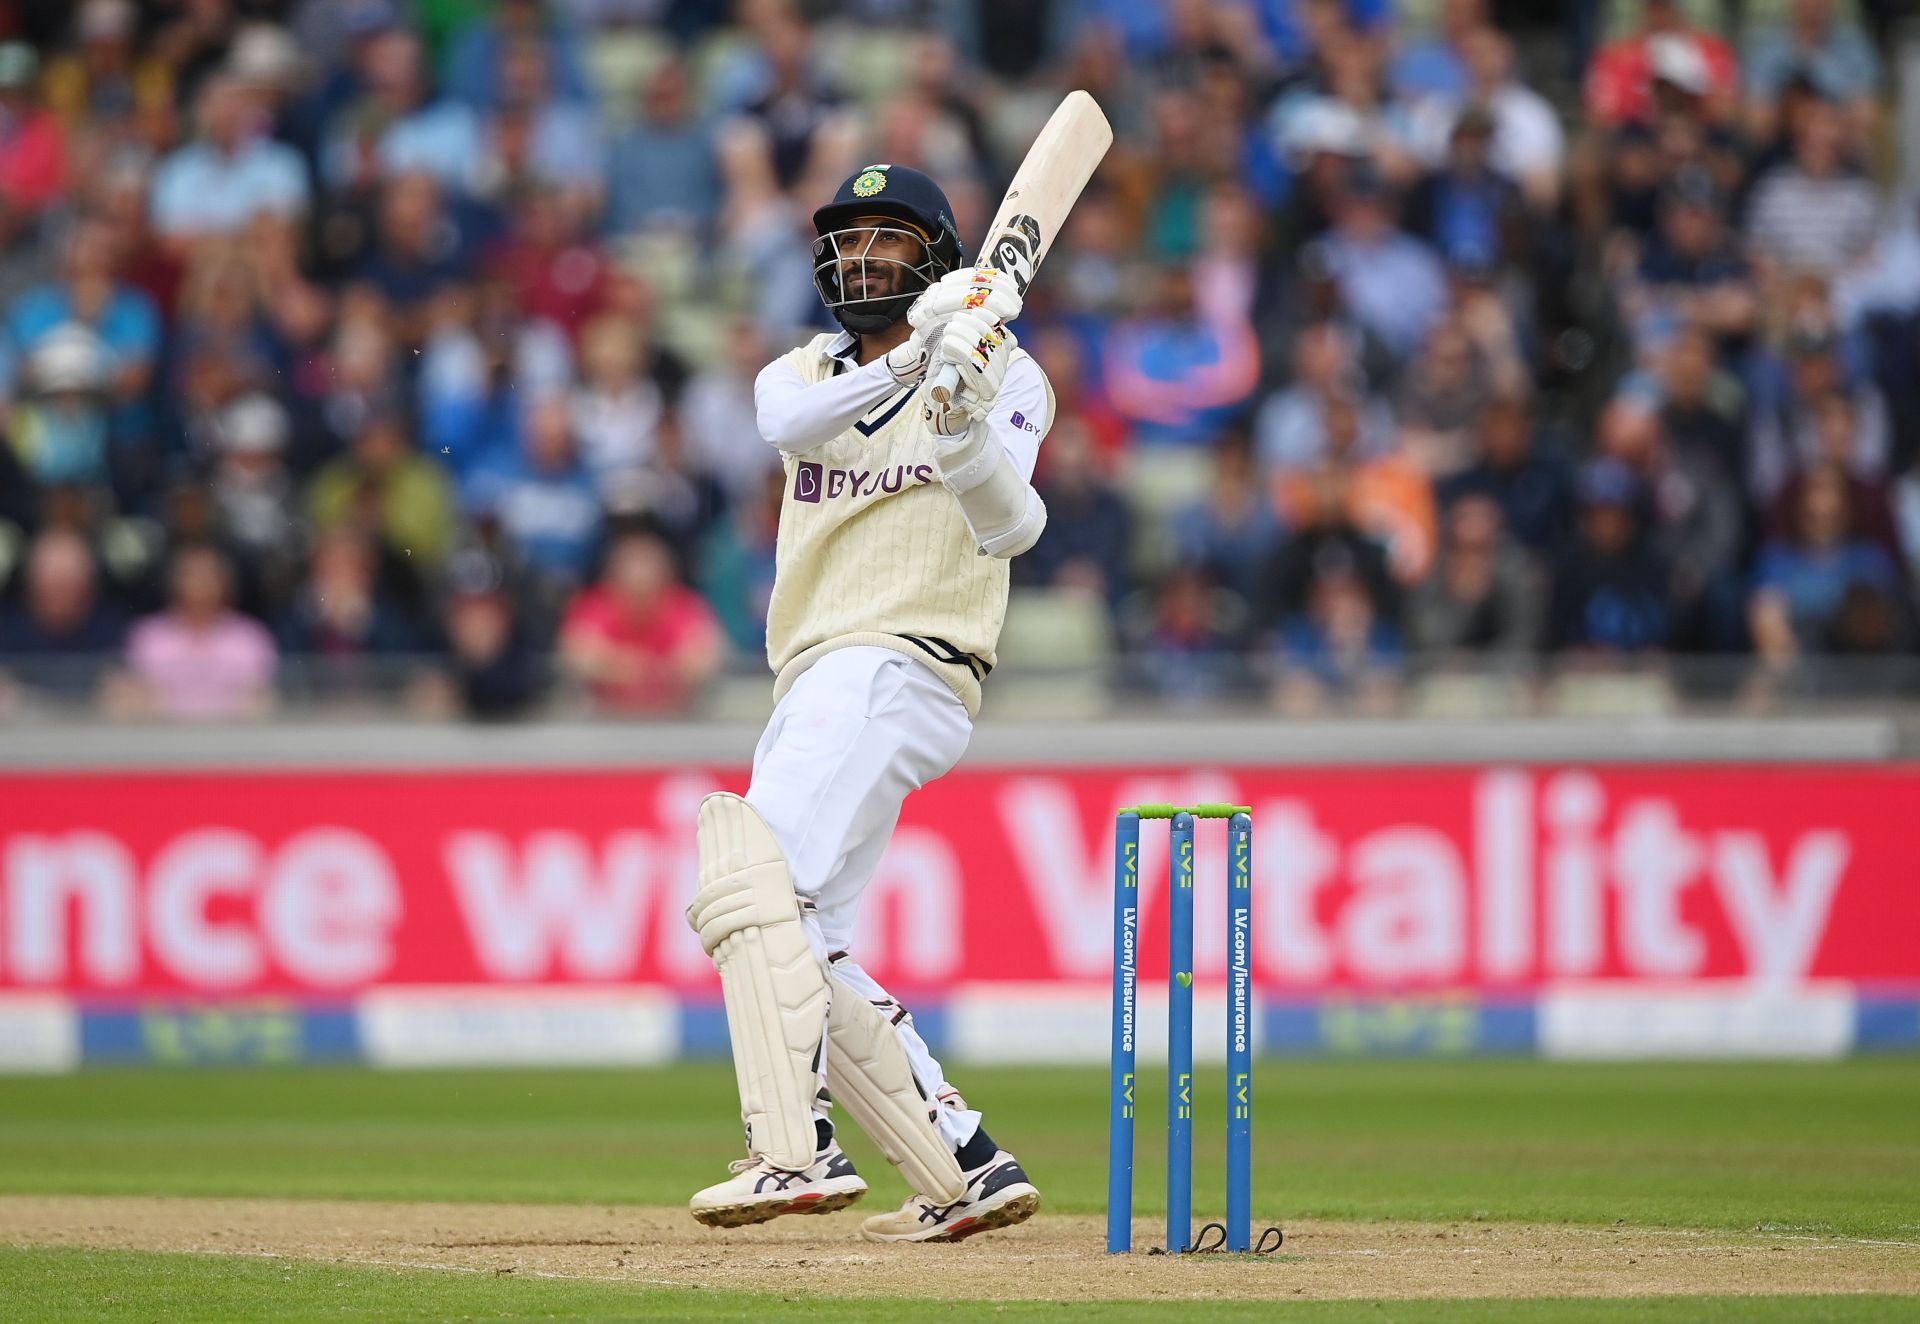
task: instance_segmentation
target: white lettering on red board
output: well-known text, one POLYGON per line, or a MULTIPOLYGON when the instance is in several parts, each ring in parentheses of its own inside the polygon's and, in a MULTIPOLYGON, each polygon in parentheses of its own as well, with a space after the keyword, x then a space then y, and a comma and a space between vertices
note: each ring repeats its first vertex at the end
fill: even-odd
MULTIPOLYGON (((1647 978, 1687 978, 1706 974, 1709 956, 1701 915, 1717 906, 1737 947, 1742 974, 1755 981, 1794 981, 1810 974, 1851 852, 1845 832, 1812 827, 1789 840, 1777 859, 1760 833, 1748 829, 1690 830, 1672 799, 1638 794, 1611 806, 1599 779, 1575 769, 1539 778, 1518 769, 1491 769, 1473 780, 1471 825, 1466 841, 1425 826, 1391 823, 1342 841, 1321 827, 1307 798, 1277 797, 1254 805, 1256 965, 1265 977, 1299 985, 1342 978, 1384 984, 1576 979, 1602 973, 1614 952, 1620 973, 1647 978), (1341 893, 1336 912, 1327 914, 1328 892, 1341 893)), ((998 796, 1003 825, 1058 972, 1096 978, 1106 970, 1107 927, 1088 918, 1106 913, 1111 879, 1101 824, 1084 823, 1066 781, 1027 776, 1009 780, 998 796)), ((1179 798, 1126 787, 1115 802, 1179 798)), ((1142 869, 1142 906, 1151 907, 1151 873, 1142 869)), ((1184 798, 1232 799, 1233 787, 1215 787, 1211 795, 1184 798)))
POLYGON ((153 969, 191 987, 222 991, 256 982, 276 968, 298 982, 319 988, 350 988, 378 978, 392 968, 403 900, 387 854, 367 836, 339 827, 314 827, 294 834, 270 852, 249 832, 202 826, 170 838, 148 862, 144 890, 132 855, 123 845, 96 831, 14 835, 0 860, 6 905, 0 927, 0 976, 22 986, 76 984, 106 988, 134 986, 143 980, 142 939, 153 969))

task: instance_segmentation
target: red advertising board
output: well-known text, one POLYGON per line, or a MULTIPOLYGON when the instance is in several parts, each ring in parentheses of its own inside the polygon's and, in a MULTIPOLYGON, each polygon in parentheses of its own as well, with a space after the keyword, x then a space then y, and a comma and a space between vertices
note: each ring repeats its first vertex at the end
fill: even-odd
MULTIPOLYGON (((1039 769, 957 771, 914 796, 867 897, 857 954, 870 971, 900 992, 964 981, 1102 981, 1110 958, 1111 812, 1123 802, 1233 800, 1255 806, 1256 974, 1265 991, 1529 990, 1569 980, 1672 981, 1734 977, 1785 985, 1818 979, 1920 983, 1920 885, 1912 861, 1920 833, 1920 767, 1479 767, 1424 769, 1280 769, 1259 772, 1039 769)), ((652 984, 710 992, 712 972, 680 915, 693 881, 692 816, 704 792, 743 786, 740 772, 525 771, 0 775, 0 987, 93 996, 286 994, 335 997, 386 984, 652 984)), ((1203 973, 1222 966, 1222 827, 1200 825, 1198 963, 1203 973)), ((1164 831, 1144 831, 1145 972, 1151 975, 1163 891, 1164 831)))

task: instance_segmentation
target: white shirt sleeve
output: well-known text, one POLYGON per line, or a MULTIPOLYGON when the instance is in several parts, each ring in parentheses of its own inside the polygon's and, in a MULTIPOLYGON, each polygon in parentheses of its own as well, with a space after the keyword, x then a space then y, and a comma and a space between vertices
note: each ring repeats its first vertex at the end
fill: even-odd
POLYGON ((1041 369, 1031 357, 1022 357, 1011 363, 986 420, 990 433, 1004 448, 1021 478, 1030 484, 1037 462, 1040 445, 1052 422, 1049 391, 1041 369))
POLYGON ((754 392, 757 423, 764 440, 782 451, 801 454, 839 436, 890 394, 900 389, 881 358, 808 386, 795 366, 783 356, 767 365, 756 377, 754 392))

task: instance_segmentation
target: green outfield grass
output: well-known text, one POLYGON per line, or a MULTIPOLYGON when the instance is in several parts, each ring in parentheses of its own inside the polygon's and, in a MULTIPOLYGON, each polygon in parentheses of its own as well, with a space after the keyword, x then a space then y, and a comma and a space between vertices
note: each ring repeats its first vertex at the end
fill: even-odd
MULTIPOLYGON (((1516 1061, 1262 1063, 1255 1110, 1258 1218, 1471 1219, 1745 1229, 1920 1241, 1920 1059, 1884 1058, 1825 1064, 1579 1065, 1516 1061)), ((0 1079, 0 1192, 679 1204, 739 1151, 730 1069, 705 1065, 661 1071, 377 1073, 334 1069, 91 1073, 62 1077, 0 1079)), ((242 1311, 275 1318, 725 1316, 747 1304, 724 1293, 168 1256, 46 1250, 5 1252, 0 1261, 0 1319, 239 1318, 242 1311)), ((1104 1208, 1106 1082, 1100 1070, 966 1071, 961 1080, 999 1140, 1026 1161, 1055 1211, 1090 1213, 1104 1208)), ((1532 1302, 1288 1307, 1301 1320, 1913 1319, 1920 1299, 1686 1300, 1654 1302, 1532 1302)), ((1222 1181, 1219 1083, 1202 1073, 1195 1213, 1217 1216, 1222 1181)), ((1139 1125, 1139 1213, 1161 1207, 1161 1079, 1147 1076, 1139 1125)), ((900 1304, 818 1307, 758 1297, 797 1318, 902 1319, 900 1304)), ((893 1173, 856 1137, 847 1146, 874 1185, 876 1208, 903 1193, 893 1173)), ((1084 1318, 1150 1318, 1119 1307, 1085 1306, 1084 1318)), ((1060 1306, 1006 1313, 1063 1319, 1060 1306)))
MULTIPOLYGON (((1751 1227, 1920 1240, 1920 1061, 1887 1057, 1826 1064, 1580 1065, 1499 1061, 1262 1064, 1255 1113, 1257 1207, 1262 1216, 1501 1220, 1751 1227)), ((353 1070, 111 1072, 0 1081, 0 1191, 31 1192, 678 1204, 739 1153, 731 1071, 720 1065, 657 1071, 376 1073, 353 1070)), ((998 1139, 1026 1161, 1056 1211, 1095 1212, 1104 1208, 1106 1117, 1104 1072, 1032 1069, 967 1071, 962 1081, 998 1139)), ((1218 1084, 1203 1073, 1197 1106, 1197 1212, 1218 1205, 1223 1143, 1218 1084)), ((1162 1093, 1151 1075, 1141 1088, 1139 1210, 1160 1209, 1162 1093)), ((853 1133, 847 1145, 880 1194, 905 1193, 884 1163, 853 1133)))

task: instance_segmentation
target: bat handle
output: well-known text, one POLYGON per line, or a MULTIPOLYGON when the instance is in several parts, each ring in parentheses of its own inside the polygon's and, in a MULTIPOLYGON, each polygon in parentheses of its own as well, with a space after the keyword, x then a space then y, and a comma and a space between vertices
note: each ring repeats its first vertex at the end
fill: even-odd
POLYGON ((959 386, 960 379, 958 369, 950 364, 942 364, 934 373, 928 389, 928 395, 933 403, 944 406, 950 403, 959 386))

